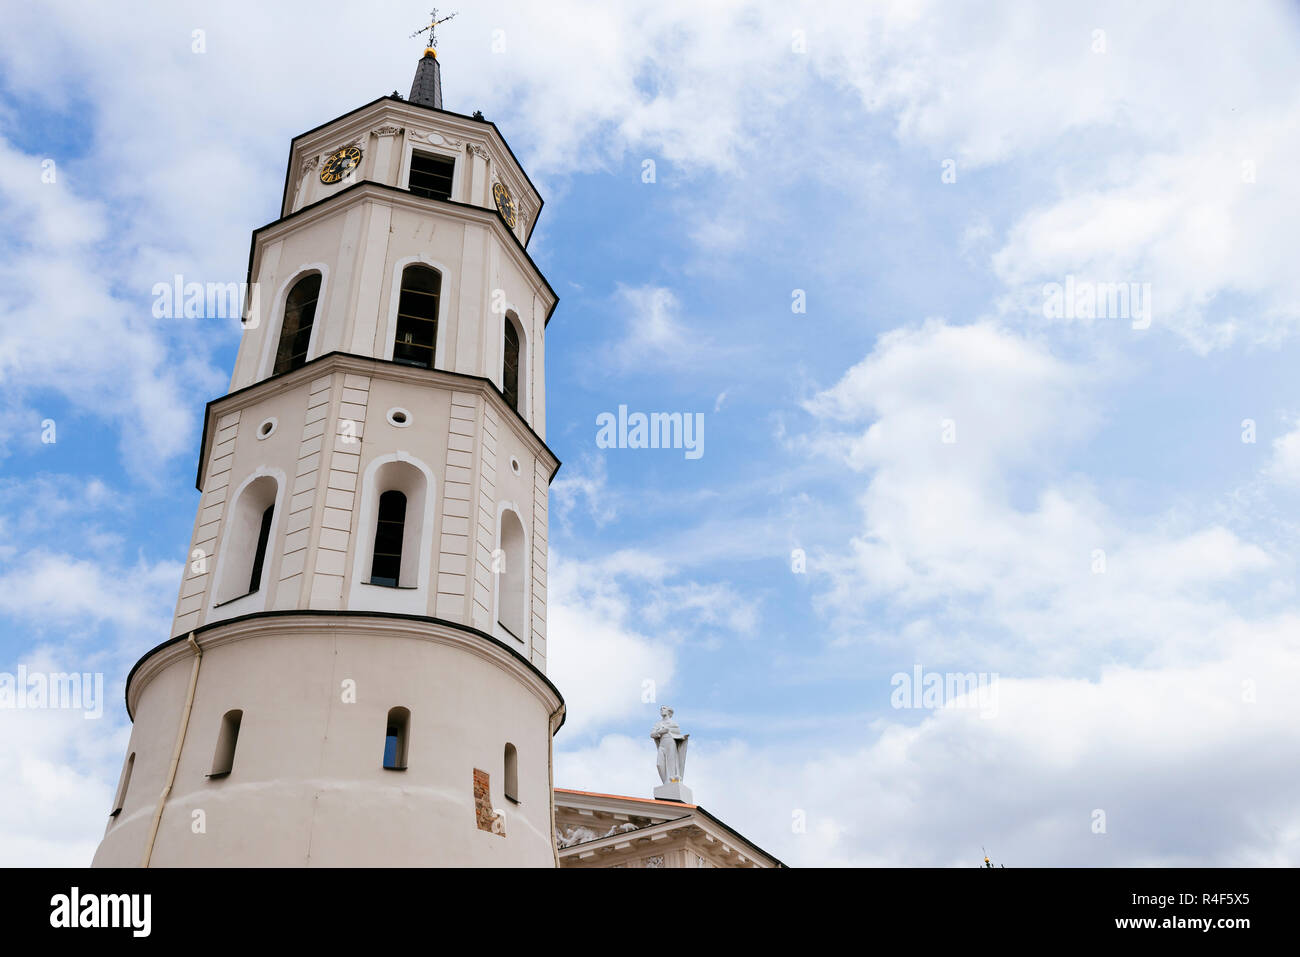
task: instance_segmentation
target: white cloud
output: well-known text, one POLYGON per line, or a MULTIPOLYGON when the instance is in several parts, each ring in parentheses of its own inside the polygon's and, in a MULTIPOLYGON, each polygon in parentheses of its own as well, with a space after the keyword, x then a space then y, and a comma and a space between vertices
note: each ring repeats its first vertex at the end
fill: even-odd
MULTIPOLYGON (((104 718, 87 720, 81 712, 60 710, 0 710, 0 867, 88 867, 108 820, 113 789, 125 751, 128 731, 104 718)), ((71 671, 73 666, 55 667, 51 661, 48 671, 71 671)))
POLYGON ((705 641, 711 631, 722 630, 738 637, 754 637, 760 617, 757 605, 727 583, 709 583, 690 582, 682 585, 664 585, 657 588, 642 610, 647 622, 663 633, 671 634, 683 640, 705 641))
POLYGON ((1296 428, 1276 438, 1272 444, 1272 457, 1266 469, 1266 475, 1277 484, 1300 489, 1300 428, 1296 428))
POLYGON ((1070 184, 1053 200, 1022 215, 992 260, 999 277, 1023 296, 1028 313, 1042 316, 1044 282, 1064 283, 1067 275, 1094 283, 1146 283, 1151 287, 1152 327, 1172 329, 1200 351, 1224 347, 1243 334, 1250 342, 1270 342, 1293 332, 1300 319, 1300 283, 1287 255, 1290 226, 1278 212, 1300 206, 1300 185, 1282 169, 1300 145, 1299 101, 1271 115, 1245 118, 1178 153, 1153 151, 1140 163, 1106 165, 1070 184), (1250 305, 1225 312, 1218 302, 1224 296, 1250 297, 1250 305))
POLYGON ((821 421, 808 446, 863 475, 860 529, 843 553, 828 552, 810 567, 829 585, 821 600, 837 621, 839 639, 902 642, 925 662, 937 656, 976 667, 993 662, 999 669, 1076 673, 1115 653, 1135 661, 1161 659, 1176 652, 1193 659, 1213 653, 1216 635, 1237 623, 1240 603, 1249 608, 1287 563, 1218 523, 1198 523, 1194 514, 1139 519, 1113 514, 1089 481, 1059 466, 1074 443, 1090 434, 1098 375, 1056 358, 1040 344, 988 323, 957 327, 934 321, 882 337, 873 353, 805 405, 821 421))
POLYGON ((548 646, 548 674, 565 696, 568 710, 564 734, 567 740, 640 711, 646 689, 662 689, 670 687, 676 673, 676 656, 671 644, 644 632, 636 612, 636 602, 617 581, 620 563, 576 562, 563 559, 551 549, 548 597, 548 633, 559 638, 548 646))
MULTIPOLYGON (((179 333, 178 320, 154 320, 142 294, 133 304, 114 289, 124 278, 113 275, 113 260, 105 248, 130 256, 119 233, 108 230, 109 209, 104 202, 80 193, 64 178, 52 184, 40 184, 40 157, 21 153, 0 142, 0 197, 13 211, 9 253, 0 267, 0 286, 7 290, 0 304, 0 382, 4 383, 9 426, 26 423, 26 433, 0 435, 0 446, 16 440, 34 446, 41 442, 44 398, 53 391, 78 411, 119 423, 127 466, 142 475, 157 474, 153 463, 188 450, 201 402, 198 386, 214 387, 214 372, 200 360, 181 357, 177 340, 193 337, 179 333)), ((56 441, 76 441, 55 417, 56 441)))
POLYGON ((873 352, 843 375, 840 381, 804 404, 809 413, 829 423, 848 425, 851 431, 826 430, 818 439, 821 451, 841 459, 858 470, 888 464, 940 479, 955 468, 984 476, 1008 464, 1025 464, 1086 428, 1093 419, 1078 401, 1087 382, 1088 371, 1062 362, 1042 344, 987 322, 958 327, 932 318, 918 327, 902 327, 882 336, 873 352))
POLYGON ((693 341, 693 334, 680 320, 680 303, 670 288, 651 285, 631 287, 619 283, 615 296, 615 310, 623 327, 623 334, 616 348, 623 366, 641 365, 648 361, 677 363, 689 362, 701 343, 693 341))
POLYGON ((584 502, 587 514, 598 528, 615 519, 618 513, 618 492, 610 487, 604 458, 599 456, 586 457, 576 466, 566 466, 551 484, 552 507, 549 514, 563 526, 567 525, 574 510, 580 502, 584 502))
POLYGON ((169 607, 181 578, 182 566, 176 562, 137 563, 134 567, 107 566, 103 563, 37 549, 23 554, 10 562, 0 574, 0 612, 13 618, 37 623, 41 627, 108 623, 131 632, 157 635, 157 641, 166 640, 170 617, 161 617, 160 610, 169 607))

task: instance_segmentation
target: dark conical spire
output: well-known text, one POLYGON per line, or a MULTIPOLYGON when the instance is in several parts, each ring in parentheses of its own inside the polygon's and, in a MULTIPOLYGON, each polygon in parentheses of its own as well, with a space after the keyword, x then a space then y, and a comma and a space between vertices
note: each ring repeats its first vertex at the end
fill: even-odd
POLYGON ((409 102, 435 108, 441 110, 443 106, 440 73, 440 67, 434 50, 430 46, 425 52, 418 64, 408 99, 409 102))

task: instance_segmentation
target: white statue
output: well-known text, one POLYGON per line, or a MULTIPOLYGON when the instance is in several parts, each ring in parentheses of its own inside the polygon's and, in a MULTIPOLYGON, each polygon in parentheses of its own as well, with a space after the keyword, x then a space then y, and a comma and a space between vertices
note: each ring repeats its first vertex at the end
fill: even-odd
POLYGON ((656 798, 690 803, 691 799, 690 791, 682 783, 689 736, 683 733, 673 718, 674 710, 665 706, 660 709, 661 720, 652 728, 651 735, 657 746, 656 765, 662 784, 653 791, 656 798))

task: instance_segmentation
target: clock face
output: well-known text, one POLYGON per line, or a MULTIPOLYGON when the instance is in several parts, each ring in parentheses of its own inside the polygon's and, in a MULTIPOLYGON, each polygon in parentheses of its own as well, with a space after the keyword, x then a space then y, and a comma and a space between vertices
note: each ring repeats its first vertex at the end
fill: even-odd
POLYGON ((509 227, 513 229, 516 224, 516 211, 514 202, 507 187, 499 182, 493 185, 493 194, 497 209, 509 227))
POLYGON ((357 146, 350 146, 338 150, 327 159, 321 168, 320 179, 322 183, 333 184, 338 182, 359 165, 362 157, 362 152, 357 146))

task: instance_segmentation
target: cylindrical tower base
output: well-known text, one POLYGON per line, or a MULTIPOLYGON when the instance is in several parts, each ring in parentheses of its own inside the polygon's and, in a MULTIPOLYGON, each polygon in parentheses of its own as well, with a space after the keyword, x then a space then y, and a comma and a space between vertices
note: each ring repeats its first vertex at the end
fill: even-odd
MULTIPOLYGON (((202 655, 180 761, 150 854, 150 866, 555 866, 550 777, 551 737, 563 717, 563 700, 550 682, 524 658, 489 636, 447 621, 392 615, 296 612, 257 614, 216 624, 195 633, 202 655)), ((195 654, 182 637, 158 647, 140 660, 127 682, 127 704, 134 721, 120 803, 94 859, 94 866, 138 866, 142 863, 188 698, 195 654)))

